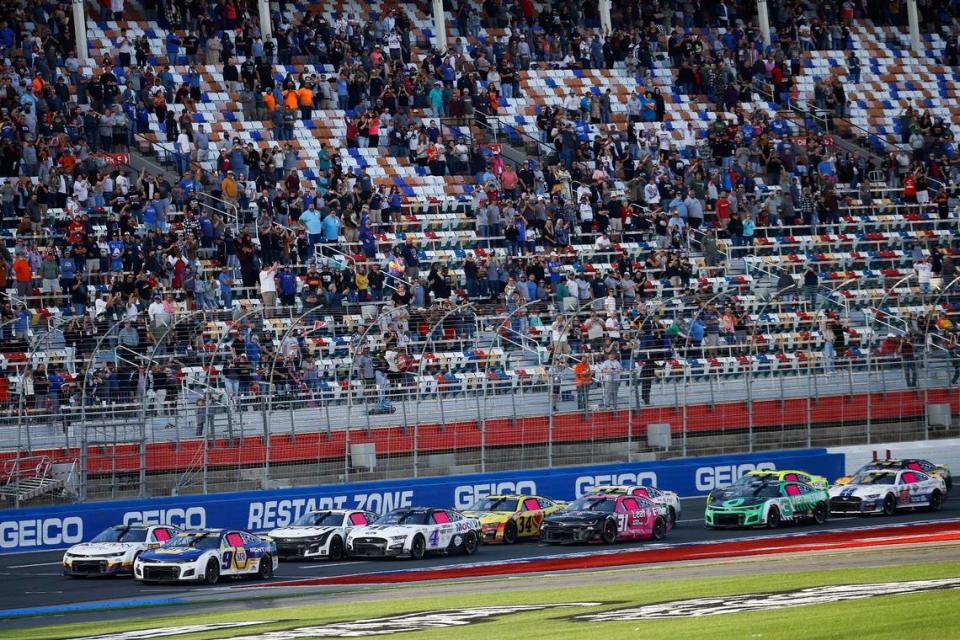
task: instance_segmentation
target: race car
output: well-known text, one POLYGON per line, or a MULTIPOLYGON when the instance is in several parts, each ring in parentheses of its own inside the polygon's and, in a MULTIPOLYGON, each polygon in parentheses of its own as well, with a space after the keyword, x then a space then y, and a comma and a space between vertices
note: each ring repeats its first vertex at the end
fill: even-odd
POLYGON ((405 556, 419 561, 427 552, 456 552, 470 555, 476 552, 481 536, 481 525, 478 519, 468 517, 453 509, 413 507, 397 509, 382 516, 369 525, 354 528, 346 536, 346 550, 348 557, 392 557, 405 556))
POLYGON ((134 578, 145 583, 190 581, 215 584, 224 576, 254 576, 264 579, 271 578, 278 565, 277 548, 275 542, 263 540, 248 531, 211 529, 181 532, 159 549, 143 552, 134 563, 134 578))
POLYGON ((707 505, 715 500, 733 496, 738 491, 740 487, 752 484, 756 478, 767 478, 782 482, 799 482, 817 489, 827 490, 830 486, 829 481, 825 477, 813 475, 803 471, 793 470, 755 470, 747 473, 731 485, 726 487, 715 489, 708 494, 707 505))
POLYGON ((479 500, 462 513, 466 516, 478 519, 481 524, 481 540, 486 543, 497 543, 512 544, 521 539, 534 539, 539 537, 540 529, 545 517, 562 509, 564 504, 540 496, 520 495, 493 495, 479 500))
POLYGON ((923 459, 904 458, 906 459, 893 459, 875 460, 861 467, 852 475, 840 477, 835 481, 834 486, 842 486, 850 483, 853 477, 865 471, 886 469, 893 470, 903 469, 907 470, 920 471, 927 475, 940 477, 944 480, 946 492, 952 490, 952 476, 948 465, 938 465, 923 459))
POLYGON ((601 494, 612 495, 631 495, 645 498, 656 504, 663 505, 667 510, 667 514, 670 522, 675 524, 681 513, 681 503, 679 497, 675 492, 662 490, 654 487, 638 485, 610 485, 608 486, 596 486, 587 492, 591 495, 601 494))
POLYGON ((894 515, 898 509, 906 509, 926 507, 933 511, 941 510, 946 488, 943 478, 915 470, 877 469, 869 469, 854 475, 848 484, 834 487, 830 491, 830 509, 832 513, 855 514, 880 513, 887 515, 894 515))
POLYGON ((307 512, 290 526, 272 529, 264 538, 276 543, 279 558, 327 558, 331 560, 339 560, 344 557, 346 535, 355 527, 367 525, 377 518, 377 514, 359 510, 320 510, 307 512))
POLYGON ((708 503, 705 509, 705 524, 707 528, 736 527, 764 527, 775 528, 785 522, 811 521, 820 524, 827 519, 829 511, 827 491, 798 482, 778 480, 774 477, 756 476, 745 482, 739 482, 728 490, 727 494, 708 503))
POLYGON ((551 544, 567 544, 597 542, 608 544, 623 540, 648 539, 662 539, 670 527, 666 508, 640 496, 594 494, 583 497, 573 502, 561 511, 546 518, 540 530, 540 542, 551 544))
POLYGON ((62 561, 64 576, 79 577, 116 575, 133 575, 134 560, 145 550, 158 548, 179 533, 179 528, 168 525, 157 525, 131 524, 109 527, 100 533, 90 541, 71 546, 64 554, 62 561))

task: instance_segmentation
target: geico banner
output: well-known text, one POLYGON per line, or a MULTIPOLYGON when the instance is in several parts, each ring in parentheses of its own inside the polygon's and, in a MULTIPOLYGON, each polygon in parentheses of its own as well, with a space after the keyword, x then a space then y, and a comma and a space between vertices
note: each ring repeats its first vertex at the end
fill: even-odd
POLYGON ((644 484, 675 491, 682 496, 698 496, 730 483, 754 469, 800 469, 832 479, 844 473, 844 455, 821 449, 809 449, 728 456, 719 456, 621 464, 574 467, 306 487, 291 489, 68 505, 0 511, 0 553, 62 548, 91 538, 108 526, 134 522, 170 524, 185 528, 228 527, 260 531, 291 524, 305 512, 318 509, 355 508, 382 513, 404 506, 452 506, 462 510, 484 496, 502 493, 538 494, 561 500, 571 500, 602 484, 644 484))

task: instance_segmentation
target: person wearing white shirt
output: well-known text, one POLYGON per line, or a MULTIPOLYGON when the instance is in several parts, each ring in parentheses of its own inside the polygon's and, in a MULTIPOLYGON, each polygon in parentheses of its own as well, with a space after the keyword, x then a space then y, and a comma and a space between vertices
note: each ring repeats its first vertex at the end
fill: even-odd
POLYGON ((603 233, 597 237, 594 244, 596 250, 601 251, 606 251, 611 248, 612 244, 607 234, 603 233))
POLYGON ((579 111, 580 106, 580 102, 574 92, 570 91, 564 101, 564 108, 567 112, 568 117, 575 119, 579 111))
POLYGON ((277 289, 274 277, 277 271, 277 264, 267 266, 265 264, 259 272, 259 278, 260 290, 263 302, 265 308, 269 308, 275 306, 276 302, 277 289))
POLYGON ((924 258, 921 262, 915 264, 914 269, 917 275, 919 286, 924 295, 929 293, 932 276, 932 266, 930 256, 924 258))
POLYGON ((85 207, 87 205, 87 201, 89 197, 89 184, 84 176, 82 176, 73 183, 73 195, 75 199, 81 207, 85 207))
POLYGON ((563 311, 575 311, 579 303, 579 286, 575 278, 568 278, 567 285, 569 296, 563 299, 563 311))
MULTIPOLYGON (((121 193, 125 196, 129 193, 129 179, 121 172, 116 179, 116 186, 119 186, 121 193)), ((106 193, 111 193, 108 191, 106 191, 106 181, 104 187, 106 193)))
POLYGON ((614 352, 608 354, 607 359, 598 367, 604 393, 604 408, 609 409, 616 410, 620 380, 623 370, 622 366, 614 352))
POLYGON ((592 207, 588 199, 585 197, 581 199, 579 207, 579 213, 581 225, 581 234, 588 235, 593 232, 593 223, 594 215, 592 207))
POLYGON ((661 200, 660 192, 653 178, 651 178, 645 186, 643 191, 645 203, 649 207, 659 204, 661 200))

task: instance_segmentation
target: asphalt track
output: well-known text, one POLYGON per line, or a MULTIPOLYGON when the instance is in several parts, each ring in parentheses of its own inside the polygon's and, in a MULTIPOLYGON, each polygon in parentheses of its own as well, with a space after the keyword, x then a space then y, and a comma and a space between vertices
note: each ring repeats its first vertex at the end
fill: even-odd
MULTIPOLYGON (((77 580, 63 577, 60 573, 62 550, 0 556, 0 617, 19 616, 38 608, 48 608, 51 614, 68 614, 63 618, 69 619, 71 609, 87 610, 91 607, 110 607, 118 601, 127 601, 129 605, 170 603, 233 589, 237 586, 258 584, 254 582, 229 581, 213 587, 201 585, 143 585, 126 578, 88 579, 77 580)), ((610 548, 599 546, 546 546, 534 542, 512 545, 484 545, 473 557, 453 556, 430 556, 419 562, 404 560, 373 560, 334 562, 285 561, 281 563, 274 580, 347 576, 410 569, 437 568, 445 566, 496 562, 596 552, 609 552, 610 548)), ((921 511, 902 513, 892 517, 834 518, 821 526, 811 525, 786 526, 776 530, 706 530, 702 523, 704 500, 700 498, 684 500, 681 517, 677 525, 657 547, 738 539, 749 537, 865 528, 864 536, 875 526, 954 519, 960 517, 960 500, 955 497, 946 501, 940 514, 921 511)), ((617 544, 618 549, 637 549, 648 547, 650 543, 636 542, 617 544)))

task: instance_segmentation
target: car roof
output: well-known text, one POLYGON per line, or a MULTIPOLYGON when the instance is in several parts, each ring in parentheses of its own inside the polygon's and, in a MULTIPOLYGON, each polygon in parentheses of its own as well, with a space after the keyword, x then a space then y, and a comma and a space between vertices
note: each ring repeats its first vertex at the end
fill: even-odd
POLYGON ((486 496, 487 499, 516 499, 537 498, 541 497, 536 495, 520 494, 495 494, 486 496))

